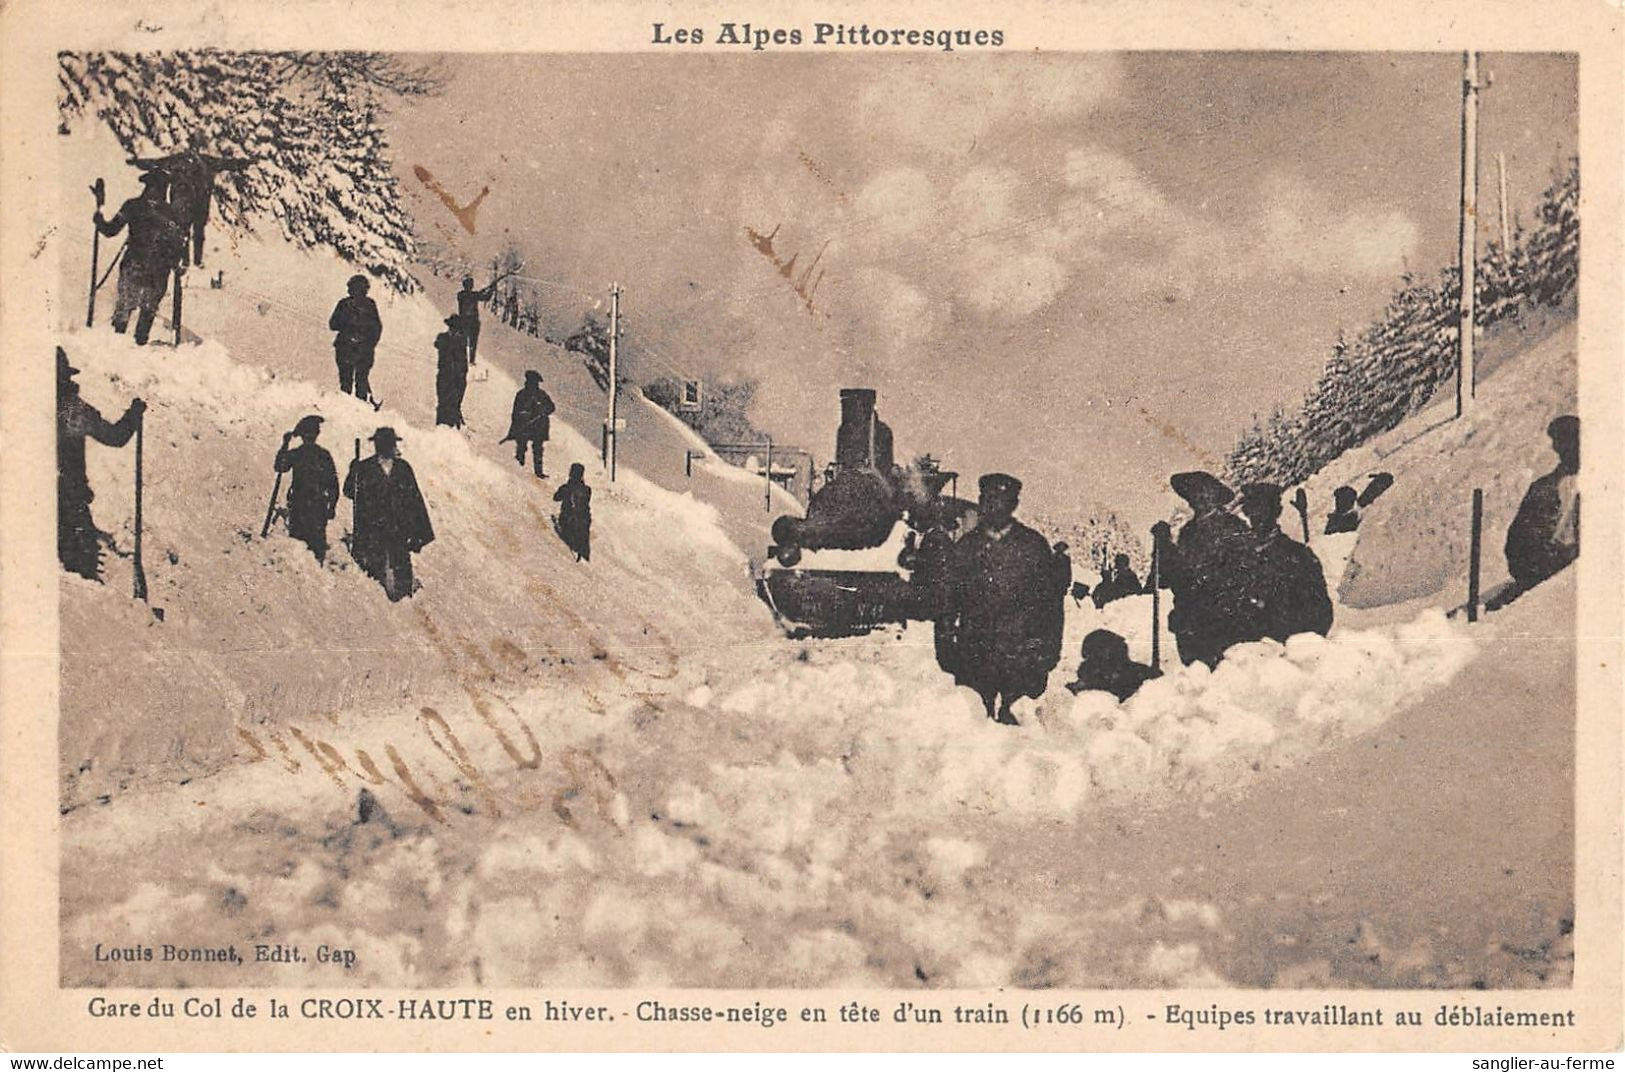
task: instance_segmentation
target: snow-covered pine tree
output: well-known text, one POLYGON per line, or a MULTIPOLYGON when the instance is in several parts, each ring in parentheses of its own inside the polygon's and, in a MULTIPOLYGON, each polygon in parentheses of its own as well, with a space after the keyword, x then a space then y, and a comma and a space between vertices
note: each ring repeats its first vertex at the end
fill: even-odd
MULTIPOLYGON (((1317 382, 1295 414, 1274 413, 1267 428, 1256 425, 1241 435, 1227 460, 1227 472, 1239 479, 1272 479, 1289 485, 1303 479, 1348 450, 1393 427, 1429 404, 1439 390, 1453 382, 1456 364, 1459 270, 1453 264, 1442 269, 1436 283, 1423 283, 1406 273, 1382 316, 1353 340, 1341 337, 1317 382)), ((1502 251, 1496 243, 1479 264, 1475 323, 1482 328, 1534 306, 1559 306, 1571 300, 1577 282, 1579 254, 1579 161, 1573 160, 1542 196, 1533 230, 1517 229, 1513 248, 1502 251)))
POLYGON ((89 117, 105 123, 127 153, 142 156, 162 155, 182 149, 193 132, 203 134, 206 153, 253 160, 247 171, 223 174, 216 185, 215 218, 226 225, 252 231, 256 221, 275 220, 286 238, 305 247, 326 246, 403 293, 418 288, 411 273, 414 245, 412 223, 401 199, 381 119, 391 99, 435 93, 443 83, 435 72, 383 54, 197 51, 164 52, 64 52, 59 54, 60 130, 70 134, 73 120, 89 117))

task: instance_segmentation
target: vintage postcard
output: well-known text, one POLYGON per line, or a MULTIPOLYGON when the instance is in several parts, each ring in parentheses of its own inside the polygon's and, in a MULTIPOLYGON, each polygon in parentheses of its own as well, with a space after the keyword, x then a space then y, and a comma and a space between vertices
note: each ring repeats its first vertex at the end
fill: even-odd
POLYGON ((0 1047, 19 1051, 716 1049, 1598 1051, 1621 1046, 1621 11, 1616 4, 752 4, 56 4, 25 0, 1 10, 4 321, 0 676, 0 1047))

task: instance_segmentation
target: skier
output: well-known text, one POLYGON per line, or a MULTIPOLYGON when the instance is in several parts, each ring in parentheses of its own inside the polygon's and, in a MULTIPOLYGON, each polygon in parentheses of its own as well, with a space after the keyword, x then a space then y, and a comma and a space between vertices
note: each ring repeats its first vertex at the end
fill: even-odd
POLYGON ((439 334, 434 342, 437 353, 436 391, 437 395, 436 424, 461 428, 465 422, 460 408, 466 390, 469 362, 467 341, 462 332, 463 326, 461 316, 453 315, 445 319, 448 330, 439 334))
POLYGON ((231 159, 207 155, 202 152, 205 140, 201 132, 194 132, 189 136, 187 148, 168 156, 155 159, 130 159, 128 163, 149 173, 158 172, 168 175, 170 183, 170 202, 178 220, 190 235, 190 252, 183 243, 180 262, 203 266, 203 243, 216 176, 223 171, 243 171, 253 162, 245 159, 231 159))
POLYGON ((1115 556, 1112 568, 1108 570, 1106 576, 1094 589, 1091 597, 1097 610, 1112 602, 1129 596, 1138 595, 1143 592, 1143 585, 1132 568, 1129 555, 1120 553, 1115 556))
POLYGON ((1324 534, 1329 535, 1353 532, 1357 531, 1360 521, 1360 517, 1357 505, 1358 496, 1354 488, 1344 485, 1334 490, 1334 509, 1327 517, 1324 534))
POLYGON ((463 335, 466 341, 466 357, 468 366, 476 363, 476 352, 480 329, 479 305, 493 298, 498 280, 493 280, 486 288, 474 290, 474 278, 466 275, 462 281, 462 288, 457 294, 458 314, 463 320, 463 335))
POLYGON ((1289 637, 1302 633, 1328 634, 1333 622, 1333 610, 1322 567, 1315 553, 1286 534, 1278 525, 1282 509, 1282 487, 1267 482, 1245 485, 1241 491, 1241 510, 1248 520, 1251 535, 1250 554, 1239 563, 1240 599, 1230 638, 1232 644, 1269 637, 1284 643, 1289 637))
POLYGON ((1171 528, 1165 520, 1152 527, 1158 549, 1161 583, 1171 591, 1175 601, 1168 620, 1181 660, 1187 665, 1199 660, 1214 668, 1231 641, 1237 593, 1234 573, 1243 556, 1247 540, 1245 524, 1226 509, 1235 492, 1208 472, 1195 471, 1176 474, 1169 480, 1173 490, 1191 506, 1194 515, 1182 526, 1177 542, 1171 539, 1171 528))
POLYGON ((1579 554, 1580 524, 1580 494, 1577 480, 1580 460, 1580 422, 1577 416, 1563 415, 1551 421, 1546 429, 1559 462, 1550 472, 1534 480, 1527 491, 1507 532, 1505 544, 1505 555, 1516 593, 1527 591, 1567 567, 1579 554))
POLYGON ((128 226, 129 233, 120 270, 114 311, 111 319, 115 333, 125 333, 132 310, 138 312, 134 339, 139 346, 147 343, 155 315, 168 287, 169 278, 183 255, 186 241, 181 225, 165 199, 169 181, 161 172, 150 171, 140 176, 144 191, 137 197, 126 200, 111 220, 106 219, 99 208, 94 215, 94 223, 103 236, 114 237, 128 226))
POLYGON ((78 384, 73 378, 79 370, 71 365, 63 348, 56 347, 57 378, 58 554, 63 568, 91 580, 100 580, 100 542, 107 535, 95 526, 89 507, 94 498, 86 474, 85 438, 113 447, 122 447, 131 439, 140 423, 146 407, 142 399, 135 397, 117 423, 108 423, 98 410, 82 398, 78 384))
POLYGON ((501 442, 512 441, 515 445, 516 462, 523 467, 528 444, 531 452, 534 475, 539 478, 544 477, 543 451, 550 434, 550 417, 556 407, 546 391, 541 388, 543 377, 536 370, 528 370, 525 375, 525 386, 517 392, 513 402, 510 430, 501 442))
POLYGON ((382 327, 376 303, 368 295, 370 283, 366 276, 358 274, 351 277, 347 284, 348 296, 337 303, 330 317, 328 329, 336 332, 333 343, 341 390, 363 400, 371 400, 370 371, 374 362, 376 345, 381 337, 382 327))
POLYGON ((411 465, 398 455, 399 438, 392 427, 379 427, 370 438, 375 448, 374 456, 353 462, 344 483, 343 494, 354 502, 354 522, 351 548, 354 559, 369 576, 381 583, 391 602, 410 596, 415 591, 411 555, 433 541, 435 535, 411 465))
POLYGON ((959 541, 954 551, 945 615, 950 637, 947 665, 957 684, 973 687, 984 703, 988 717, 1001 724, 1017 725, 1010 707, 1016 699, 1043 695, 1049 671, 1058 663, 1061 639, 1057 625, 1064 621, 1064 590, 1056 555, 1042 535, 1013 518, 1021 487, 1020 480, 1003 473, 982 476, 976 528, 959 541))
POLYGON ((1110 692, 1121 702, 1132 696, 1144 682, 1160 675, 1150 667, 1130 660, 1126 640, 1120 635, 1107 629, 1095 629, 1083 639, 1076 679, 1065 687, 1072 693, 1093 690, 1110 692))
POLYGON ((335 515, 339 492, 335 465, 330 452, 316 444, 324 418, 317 415, 306 415, 286 434, 273 464, 277 473, 291 472, 291 480, 287 496, 287 529, 290 536, 305 543, 319 563, 324 561, 328 547, 327 524, 335 515), (302 439, 299 447, 289 447, 294 436, 302 439))
POLYGON ((572 463, 567 480, 555 493, 554 501, 561 504, 555 527, 563 541, 575 554, 577 561, 590 560, 591 499, 592 488, 584 482, 584 466, 580 463, 572 463))

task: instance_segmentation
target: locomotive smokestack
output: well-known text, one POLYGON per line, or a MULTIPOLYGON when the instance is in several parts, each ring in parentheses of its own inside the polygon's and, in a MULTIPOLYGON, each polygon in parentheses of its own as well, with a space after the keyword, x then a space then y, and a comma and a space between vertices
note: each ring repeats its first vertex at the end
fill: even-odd
POLYGON ((836 451, 836 464, 843 468, 865 468, 874 464, 873 448, 876 390, 863 388, 849 388, 840 390, 842 417, 837 434, 836 451))

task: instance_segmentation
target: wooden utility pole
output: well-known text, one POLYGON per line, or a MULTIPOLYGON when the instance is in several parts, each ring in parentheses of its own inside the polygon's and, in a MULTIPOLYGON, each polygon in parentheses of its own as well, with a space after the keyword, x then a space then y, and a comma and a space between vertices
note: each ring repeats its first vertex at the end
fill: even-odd
POLYGON ((1499 218, 1503 258, 1509 257, 1511 248, 1506 175, 1506 164, 1504 152, 1497 151, 1499 194, 1499 218))
POLYGON ((1461 192, 1459 269, 1460 283, 1458 362, 1456 393, 1456 416, 1460 418, 1471 411, 1475 391, 1476 369, 1474 342, 1476 271, 1477 161, 1477 109, 1479 89, 1476 52, 1468 51, 1464 55, 1462 122, 1461 192))
POLYGON ((768 437, 766 445, 766 463, 764 469, 766 479, 764 489, 765 509, 771 511, 772 505, 771 493, 773 482, 772 474, 773 452, 773 443, 771 437, 768 437))
POLYGON ((619 285, 612 283, 609 340, 609 363, 608 367, 609 387, 608 416, 606 432, 607 456, 610 480, 615 481, 618 449, 618 371, 617 362, 619 329, 618 325, 619 285))

